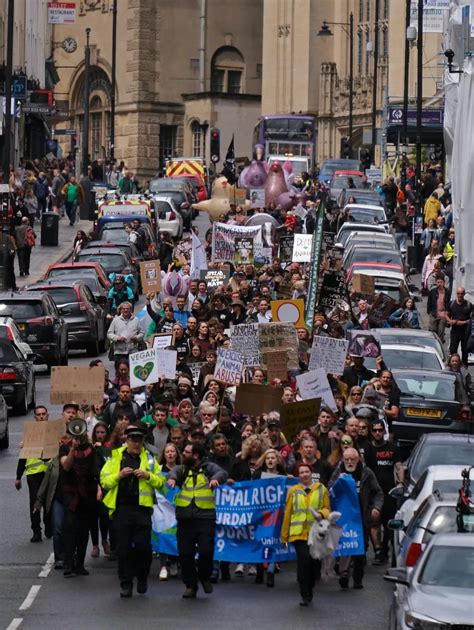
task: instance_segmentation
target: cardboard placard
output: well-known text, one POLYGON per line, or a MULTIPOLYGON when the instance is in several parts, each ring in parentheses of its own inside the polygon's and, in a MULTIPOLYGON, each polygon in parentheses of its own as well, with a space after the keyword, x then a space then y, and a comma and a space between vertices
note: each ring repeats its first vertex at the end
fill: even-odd
POLYGON ((288 380, 288 355, 287 351, 276 351, 269 354, 265 361, 267 365, 267 378, 269 382, 275 379, 285 382, 288 380))
POLYGON ((375 327, 382 327, 387 320, 392 311, 396 308, 396 301, 388 295, 382 292, 377 294, 375 299, 369 312, 368 318, 370 326, 375 327))
POLYGON ((142 289, 143 293, 159 293, 161 290, 161 272, 160 261, 158 260, 148 260, 140 262, 140 273, 142 289))
POLYGON ((304 299, 293 299, 291 300, 272 300, 270 305, 271 307, 272 318, 273 322, 282 322, 291 323, 297 327, 305 327, 304 314, 304 299))
POLYGON ((296 378, 297 383, 300 394, 303 400, 314 398, 321 398, 325 405, 335 412, 337 408, 332 391, 330 387, 326 373, 322 367, 314 370, 300 374, 296 378))
POLYGON ((265 188, 260 189, 251 189, 250 196, 251 208, 265 208, 265 188))
POLYGON ((259 323, 253 323, 251 324, 241 324, 232 327, 230 331, 230 344, 231 349, 239 352, 243 355, 244 367, 255 367, 260 366, 259 335, 259 323))
POLYGON ((80 404, 101 404, 104 399, 104 392, 105 370, 104 366, 85 367, 67 366, 53 366, 51 370, 51 380, 50 401, 54 404, 63 404, 73 402, 80 404))
POLYGON ((235 239, 235 265, 248 264, 253 264, 254 260, 254 247, 253 238, 240 237, 235 239))
POLYGON ((220 269, 215 269, 211 270, 201 270, 200 275, 200 280, 206 281, 208 289, 212 291, 213 290, 227 283, 230 274, 228 270, 220 269))
POLYGON ((319 397, 282 405, 280 413, 280 418, 284 434, 287 439, 291 439, 295 437, 300 430, 311 427, 316 424, 320 409, 321 400, 319 397))
POLYGON ((288 351, 288 370, 298 369, 299 365, 298 350, 298 340, 296 330, 293 324, 287 323, 272 322, 267 324, 260 324, 258 331, 259 352, 263 354, 263 362, 267 361, 272 352, 281 351, 288 351))
POLYGON ((368 331, 353 329, 345 331, 349 343, 348 354, 353 356, 377 358, 381 353, 380 339, 378 335, 372 331, 368 331))
POLYGON ((374 278, 371 276, 363 274, 354 274, 352 280, 352 291, 356 293, 365 294, 363 295, 373 296, 375 291, 374 278))
POLYGON ((322 284, 319 296, 319 305, 324 308, 331 309, 338 305, 340 300, 345 298, 347 294, 347 287, 345 281, 345 275, 344 271, 340 271, 336 272, 326 272, 323 277, 322 284))
POLYGON ((65 433, 66 429, 65 422, 62 418, 58 420, 50 420, 42 422, 30 421, 24 423, 23 442, 23 446, 19 454, 20 459, 27 459, 32 458, 47 459, 57 456, 59 449, 59 440, 65 433))
POLYGON ((234 187, 231 191, 230 197, 230 201, 236 205, 244 206, 246 202, 247 189, 243 188, 236 188, 234 187))
POLYGON ((349 343, 347 340, 321 336, 315 334, 311 351, 311 356, 308 368, 310 370, 319 368, 323 368, 327 373, 335 375, 342 375, 344 370, 345 361, 347 354, 349 343))
POLYGON ((280 237, 279 250, 279 256, 281 263, 290 263, 292 262, 294 242, 295 234, 288 234, 280 237))
POLYGON ((175 333, 158 333, 153 335, 151 347, 155 349, 163 349, 174 344, 175 340, 175 333))
POLYGON ((311 262, 311 257, 312 243, 313 235, 309 234, 295 234, 292 259, 293 262, 311 262))
POLYGON ((241 353, 231 350, 223 348, 218 348, 217 353, 217 359, 213 377, 218 381, 230 385, 238 385, 240 382, 243 369, 244 359, 243 355, 241 353))
POLYGON ((251 384, 240 384, 236 389, 235 410, 241 414, 256 416, 273 411, 280 411, 282 404, 281 398, 282 394, 282 388, 265 385, 251 384))

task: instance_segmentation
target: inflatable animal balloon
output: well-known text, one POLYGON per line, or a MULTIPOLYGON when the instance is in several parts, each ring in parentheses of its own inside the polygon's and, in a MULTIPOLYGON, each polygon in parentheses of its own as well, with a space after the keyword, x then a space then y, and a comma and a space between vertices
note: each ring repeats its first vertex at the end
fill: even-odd
POLYGON ((293 168, 291 162, 288 160, 286 160, 283 166, 283 168, 284 172, 288 175, 291 175, 293 172, 293 168))
POLYGON ((265 203, 267 207, 272 202, 277 203, 278 197, 282 194, 289 191, 288 189, 281 164, 278 161, 271 164, 269 169, 267 179, 265 183, 265 203))
POLYGON ((267 177, 267 172, 263 162, 254 160, 249 166, 244 168, 240 176, 239 186, 244 188, 251 189, 256 189, 263 188, 267 177))
MULTIPOLYGON (((221 214, 227 214, 230 210, 230 194, 231 188, 226 177, 221 176, 215 180, 212 189, 212 195, 210 199, 198 203, 191 206, 195 209, 207 212, 211 221, 218 221, 221 214)), ((250 208, 250 202, 246 201, 244 208, 250 208)))
POLYGON ((296 194, 293 190, 289 192, 286 192, 279 195, 277 200, 277 204, 284 210, 288 211, 297 204, 296 198, 296 194))

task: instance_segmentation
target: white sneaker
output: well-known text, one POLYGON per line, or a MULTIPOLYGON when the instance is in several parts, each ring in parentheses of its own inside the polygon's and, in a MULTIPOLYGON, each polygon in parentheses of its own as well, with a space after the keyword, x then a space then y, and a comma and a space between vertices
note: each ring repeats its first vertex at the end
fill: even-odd
POLYGON ((240 563, 236 565, 234 573, 236 575, 244 575, 244 565, 241 563, 240 563))
POLYGON ((257 570, 255 565, 251 565, 248 570, 247 576, 256 576, 257 574, 257 570))
POLYGON ((165 566, 163 567, 162 567, 159 574, 159 578, 161 581, 165 581, 168 580, 168 576, 169 572, 167 567, 165 566))
POLYGON ((177 577, 178 573, 178 567, 176 563, 173 563, 170 565, 169 572, 170 577, 177 577))

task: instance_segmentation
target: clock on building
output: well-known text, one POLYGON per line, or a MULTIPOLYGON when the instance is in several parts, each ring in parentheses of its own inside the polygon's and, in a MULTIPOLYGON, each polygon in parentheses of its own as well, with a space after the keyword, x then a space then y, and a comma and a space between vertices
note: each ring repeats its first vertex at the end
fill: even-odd
POLYGON ((62 47, 66 53, 74 53, 77 48, 77 42, 74 38, 70 37, 67 37, 62 43, 62 47))

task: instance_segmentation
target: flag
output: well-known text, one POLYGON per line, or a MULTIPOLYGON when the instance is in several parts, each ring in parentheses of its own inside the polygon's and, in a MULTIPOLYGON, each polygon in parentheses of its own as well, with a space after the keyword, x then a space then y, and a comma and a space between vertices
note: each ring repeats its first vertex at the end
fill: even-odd
POLYGON ((234 135, 233 135, 227 151, 223 169, 222 174, 226 177, 230 184, 234 184, 237 180, 236 171, 235 160, 234 139, 234 135))
POLYGON ((200 270, 207 270, 207 259, 205 250, 203 245, 197 235, 192 230, 192 247, 191 256, 190 279, 200 279, 200 270))

